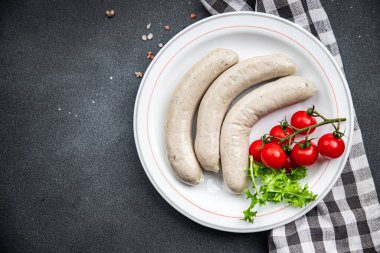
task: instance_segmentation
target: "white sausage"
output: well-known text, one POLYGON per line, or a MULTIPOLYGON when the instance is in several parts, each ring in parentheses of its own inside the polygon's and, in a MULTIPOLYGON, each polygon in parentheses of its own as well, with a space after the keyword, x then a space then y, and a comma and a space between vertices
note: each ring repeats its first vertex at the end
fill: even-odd
POLYGON ((211 52, 190 68, 190 69, 182 78, 171 97, 167 114, 166 129, 166 146, 168 158, 177 177, 186 184, 193 185, 197 184, 203 180, 201 168, 197 160, 194 152, 192 134, 193 121, 195 112, 204 94, 214 80, 223 72, 230 67, 238 62, 238 55, 233 51, 225 49, 216 49, 211 52))
POLYGON ((254 90, 246 95, 233 106, 231 110, 227 113, 226 117, 223 123, 221 134, 221 159, 224 182, 228 189, 235 193, 241 193, 247 188, 248 182, 247 171, 248 167, 249 143, 249 138, 252 127, 262 117, 278 109, 297 103, 304 101, 314 95, 316 91, 314 84, 304 78, 295 76, 289 76, 265 85, 254 90))
POLYGON ((229 69, 219 76, 207 91, 202 100, 199 108, 197 122, 197 129, 195 143, 195 152, 199 162, 204 169, 216 172, 219 170, 220 151, 219 147, 220 131, 223 120, 232 101, 241 93, 252 86, 267 80, 279 77, 293 74, 296 70, 296 66, 287 56, 279 54, 268 55, 250 58, 239 63, 229 69))

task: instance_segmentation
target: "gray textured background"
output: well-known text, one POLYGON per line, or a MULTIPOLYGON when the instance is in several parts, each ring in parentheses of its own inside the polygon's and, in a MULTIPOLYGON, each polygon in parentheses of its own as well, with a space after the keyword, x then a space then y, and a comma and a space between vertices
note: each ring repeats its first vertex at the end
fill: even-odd
MULTIPOLYGON (((145 71, 150 61, 144 58, 148 50, 157 51, 159 41, 166 42, 175 34, 193 22, 188 16, 192 11, 198 14, 197 20, 209 16, 198 1, 154 1, 105 1, 47 1, 37 0, 19 1, 1 0, 0 5, 0 175, 0 252, 65 252, 74 251, 87 252, 114 251, 125 252, 154 251, 261 252, 267 250, 266 232, 254 234, 236 234, 220 232, 200 226, 181 215, 162 199, 146 177, 137 155, 133 138, 133 107, 140 80, 134 77, 134 71, 145 71), (148 23, 152 23, 151 31, 156 37, 151 41, 143 43, 140 38, 148 23), (113 19, 106 18, 103 13, 110 6, 117 12, 113 19), (162 24, 169 24, 172 30, 163 32, 162 24)), ((379 0, 334 0, 323 2, 338 40, 345 68, 375 181, 379 190, 380 172, 377 166, 380 162, 378 125, 380 121, 379 105, 379 47, 380 11, 379 0)))

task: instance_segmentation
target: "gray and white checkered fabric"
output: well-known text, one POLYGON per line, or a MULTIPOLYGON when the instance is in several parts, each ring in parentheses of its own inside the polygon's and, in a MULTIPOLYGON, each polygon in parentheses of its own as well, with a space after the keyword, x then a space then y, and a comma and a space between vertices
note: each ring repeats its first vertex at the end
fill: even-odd
MULTIPOLYGON (((372 176, 367 159, 359 126, 355 117, 353 145, 346 165, 341 176, 332 190, 317 206, 304 216, 297 220, 286 225, 272 230, 269 237, 269 248, 271 252, 380 252, 380 207, 372 176)), ((314 35, 326 46, 340 66, 343 67, 337 43, 326 13, 318 0, 257 0, 251 7, 245 0, 200 0, 211 14, 216 14, 233 11, 254 10, 264 12, 285 18, 299 25, 314 35)))

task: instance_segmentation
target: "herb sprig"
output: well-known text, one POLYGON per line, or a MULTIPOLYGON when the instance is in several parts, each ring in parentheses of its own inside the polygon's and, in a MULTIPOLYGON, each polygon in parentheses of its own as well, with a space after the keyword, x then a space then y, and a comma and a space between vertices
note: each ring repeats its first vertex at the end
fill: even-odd
POLYGON ((245 198, 250 199, 251 202, 248 208, 243 212, 244 216, 242 220, 253 223, 255 217, 257 213, 256 205, 263 206, 268 202, 276 203, 280 202, 284 202, 292 206, 298 207, 302 207, 315 200, 317 196, 308 189, 307 183, 303 186, 297 181, 307 176, 307 169, 303 167, 300 167, 291 171, 291 173, 286 173, 285 169, 278 170, 270 169, 261 164, 254 161, 252 156, 249 156, 249 164, 248 175, 252 181, 252 186, 247 189, 245 198), (261 180, 261 186, 259 189, 257 181, 261 180))

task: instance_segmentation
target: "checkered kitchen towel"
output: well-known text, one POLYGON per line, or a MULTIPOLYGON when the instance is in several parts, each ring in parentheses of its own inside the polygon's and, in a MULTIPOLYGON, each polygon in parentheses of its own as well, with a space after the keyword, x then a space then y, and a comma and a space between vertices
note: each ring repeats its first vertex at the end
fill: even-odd
MULTIPOLYGON (((317 206, 304 216, 291 223, 271 231, 269 239, 269 248, 271 252, 369 252, 380 251, 380 208, 373 180, 365 152, 359 126, 355 117, 353 145, 346 165, 341 176, 332 190, 317 206)), ((285 18, 301 26, 319 39, 330 51, 339 65, 343 68, 338 46, 327 16, 319 0, 257 0, 254 7, 256 11, 264 12, 285 18)), ((237 11, 253 11, 253 7, 244 0, 200 0, 212 15, 226 12, 237 11)))

